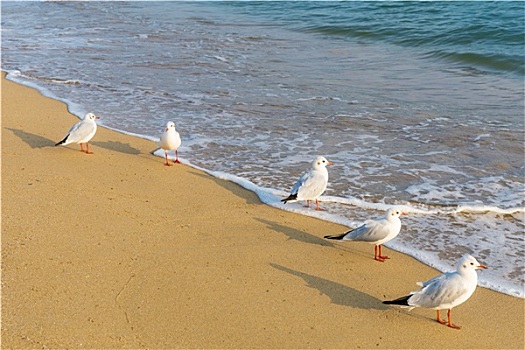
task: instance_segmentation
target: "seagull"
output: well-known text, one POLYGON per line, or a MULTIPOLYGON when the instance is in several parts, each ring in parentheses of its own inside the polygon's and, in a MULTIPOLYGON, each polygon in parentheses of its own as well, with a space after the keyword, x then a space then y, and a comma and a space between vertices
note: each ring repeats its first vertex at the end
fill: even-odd
POLYGON ((165 165, 167 166, 171 166, 168 161, 168 151, 175 150, 176 159, 172 162, 176 163, 180 163, 178 156, 178 148, 181 144, 181 139, 179 134, 176 130, 174 122, 171 121, 167 123, 165 130, 160 137, 159 145, 164 151, 166 160, 165 165))
POLYGON ((328 235, 323 238, 329 239, 347 241, 361 241, 370 243, 375 245, 374 250, 374 258, 376 261, 383 262, 390 257, 382 255, 382 244, 387 242, 395 238, 399 234, 401 227, 400 215, 405 215, 398 206, 387 209, 385 217, 383 217, 365 221, 363 225, 339 235, 328 235))
POLYGON ((62 145, 67 145, 71 143, 75 143, 80 144, 81 151, 87 154, 92 154, 94 153, 89 151, 89 142, 95 134, 97 129, 97 125, 95 120, 101 119, 92 113, 87 113, 83 120, 73 125, 66 135, 63 140, 55 144, 55 146, 62 145), (83 147, 82 143, 86 143, 86 151, 83 147))
POLYGON ((334 164, 325 158, 326 157, 318 156, 312 164, 312 168, 303 174, 294 185, 289 196, 281 201, 285 203, 289 202, 293 202, 301 200, 306 200, 308 209, 310 206, 310 201, 315 199, 316 206, 316 210, 321 210, 319 206, 318 198, 326 189, 328 181, 328 173, 326 166, 334 164))
POLYGON ((423 283, 419 282, 417 284, 423 288, 412 292, 408 295, 391 301, 383 301, 384 304, 400 305, 403 307, 408 307, 410 311, 415 307, 422 307, 437 310, 437 321, 457 330, 461 328, 451 323, 451 309, 461 304, 470 298, 477 286, 478 277, 475 269, 486 269, 487 267, 479 263, 475 258, 468 254, 466 254, 458 260, 456 267, 456 271, 444 273, 423 283), (440 310, 448 309, 448 320, 446 321, 440 318, 440 310))

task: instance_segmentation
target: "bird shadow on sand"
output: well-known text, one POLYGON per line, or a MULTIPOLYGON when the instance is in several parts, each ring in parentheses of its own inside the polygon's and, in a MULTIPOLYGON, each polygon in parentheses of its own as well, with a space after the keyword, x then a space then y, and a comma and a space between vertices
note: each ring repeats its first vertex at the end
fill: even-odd
POLYGON ((46 147, 54 146, 56 142, 52 140, 46 138, 39 135, 33 134, 23 130, 19 129, 9 128, 5 128, 10 131, 14 134, 14 135, 18 137, 24 142, 34 149, 46 147))
POLYGON ((271 229, 278 232, 282 233, 287 236, 291 239, 299 241, 306 243, 318 245, 323 246, 333 247, 334 245, 333 243, 324 239, 311 234, 291 227, 285 226, 275 222, 260 218, 255 219, 267 225, 271 229))
POLYGON ((276 269, 301 278, 305 281, 308 287, 316 289, 323 294, 328 296, 334 304, 355 308, 364 309, 386 310, 390 307, 385 306, 382 301, 374 297, 350 287, 320 277, 314 276, 301 272, 287 268, 278 264, 270 263, 270 266, 276 269))
POLYGON ((240 198, 245 200, 247 204, 261 204, 261 203, 256 193, 252 192, 249 190, 234 182, 218 178, 204 172, 202 173, 195 170, 190 170, 191 174, 213 182, 229 191, 233 194, 240 198))
POLYGON ((140 150, 130 146, 128 143, 124 143, 119 141, 97 141, 95 142, 91 142, 92 145, 117 152, 122 153, 133 155, 137 155, 142 154, 140 150))

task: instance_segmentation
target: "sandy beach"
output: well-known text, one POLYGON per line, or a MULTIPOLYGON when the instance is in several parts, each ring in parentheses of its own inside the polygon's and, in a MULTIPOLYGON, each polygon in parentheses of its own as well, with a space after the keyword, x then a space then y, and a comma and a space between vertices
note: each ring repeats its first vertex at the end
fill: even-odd
MULTIPOLYGON (((459 331, 437 324, 434 310, 416 309, 411 312, 382 304, 383 300, 395 298, 417 289, 416 282, 428 280, 439 272, 405 255, 385 249, 391 260, 381 264, 373 260, 373 246, 363 243, 336 243, 323 239, 323 235, 343 232, 346 227, 283 211, 261 204, 256 195, 232 183, 217 179, 185 165, 165 167, 162 159, 150 154, 158 147, 153 142, 100 128, 91 143, 92 156, 82 153, 77 145, 53 147, 78 119, 69 113, 65 104, 42 96, 38 91, 8 81, 2 76, 2 305, 2 349, 69 348, 87 349, 260 348, 384 348, 524 348, 524 300, 478 287, 471 299, 453 310, 453 322, 463 327, 459 331)), ((180 154, 183 159, 192 155, 180 154)))

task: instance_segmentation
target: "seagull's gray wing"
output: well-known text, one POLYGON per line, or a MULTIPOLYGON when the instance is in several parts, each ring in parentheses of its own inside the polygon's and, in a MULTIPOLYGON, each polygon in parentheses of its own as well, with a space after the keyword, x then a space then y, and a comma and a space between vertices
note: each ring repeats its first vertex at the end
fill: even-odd
POLYGON ((68 141, 75 142, 79 142, 77 141, 82 140, 92 133, 94 129, 94 125, 92 123, 88 123, 81 121, 73 126, 70 130, 69 133, 68 141))
POLYGON ((383 239, 387 236, 389 232, 387 228, 382 221, 371 220, 367 220, 364 224, 348 232, 348 236, 343 239, 348 240, 368 242, 374 242, 379 241, 383 239))
POLYGON ((449 272, 440 275, 422 284, 423 286, 420 290, 413 292, 413 294, 408 301, 409 305, 414 306, 418 306, 428 308, 434 308, 444 304, 448 304, 453 302, 463 295, 467 291, 467 287, 458 273, 454 272, 449 272))

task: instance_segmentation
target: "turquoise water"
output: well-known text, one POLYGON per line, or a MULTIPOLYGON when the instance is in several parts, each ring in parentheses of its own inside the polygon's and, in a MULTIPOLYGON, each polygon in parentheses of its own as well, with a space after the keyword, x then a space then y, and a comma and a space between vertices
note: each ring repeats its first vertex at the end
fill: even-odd
POLYGON ((480 284, 496 290, 523 297, 525 253, 524 236, 525 189, 524 182, 524 2, 2 2, 2 68, 11 79, 37 88, 50 96, 67 102, 71 111, 80 117, 89 110, 101 116, 101 124, 117 130, 155 140, 168 120, 174 120, 184 142, 179 153, 185 162, 241 184, 256 192, 267 204, 351 226, 383 214, 384 209, 395 204, 405 205, 410 215, 403 218, 403 232, 387 246, 405 252, 441 270, 450 270, 457 258, 467 252, 492 269, 480 273, 480 284), (323 200, 324 213, 313 212, 294 204, 283 206, 279 202, 316 155, 323 155, 336 164, 329 169, 331 179, 323 200))

